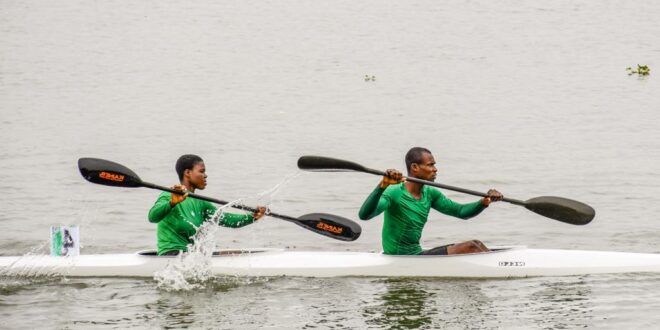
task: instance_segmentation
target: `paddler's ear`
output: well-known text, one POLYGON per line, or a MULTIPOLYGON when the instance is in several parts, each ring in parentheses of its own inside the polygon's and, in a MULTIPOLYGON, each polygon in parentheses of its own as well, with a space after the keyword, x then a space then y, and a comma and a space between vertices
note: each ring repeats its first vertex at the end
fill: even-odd
POLYGON ((415 163, 412 163, 410 167, 410 173, 414 173, 414 172, 419 170, 419 164, 415 163))

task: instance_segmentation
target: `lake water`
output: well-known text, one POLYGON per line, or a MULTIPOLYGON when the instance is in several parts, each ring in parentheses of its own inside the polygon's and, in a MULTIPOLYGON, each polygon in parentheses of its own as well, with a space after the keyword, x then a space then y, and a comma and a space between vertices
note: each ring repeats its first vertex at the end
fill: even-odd
MULTIPOLYGON (((478 190, 497 188, 508 197, 524 199, 548 194, 584 201, 597 210, 594 222, 581 228, 554 221, 509 204, 495 204, 478 217, 464 222, 432 212, 421 242, 427 247, 475 238, 491 245, 524 245, 541 248, 660 252, 660 196, 660 102, 659 63, 660 5, 657 1, 313 1, 34 1, 0 0, 0 169, 1 211, 0 255, 48 254, 50 225, 79 224, 84 253, 117 253, 154 248, 156 227, 145 218, 159 192, 92 185, 82 179, 76 167, 78 157, 101 157, 129 166, 146 181, 169 186, 177 182, 173 164, 182 153, 197 153, 205 159, 210 184, 202 194, 228 200, 242 198, 247 205, 268 204, 274 212, 295 216, 319 211, 356 219, 359 207, 380 178, 360 173, 304 173, 297 170, 296 159, 305 153, 347 159, 378 169, 403 168, 403 155, 413 145, 432 149, 439 166, 438 182, 478 190), (652 70, 649 77, 627 76, 626 67, 647 64, 652 70), (279 184, 277 191, 261 195, 279 184)), ((3 327, 14 329, 52 328, 351 329, 493 329, 654 328, 660 320, 659 275, 630 274, 509 280, 425 280, 365 278, 318 279, 296 278, 216 278, 199 289, 172 292, 158 287, 155 279, 0 278, 0 315, 3 327)), ((277 247, 304 250, 379 251, 382 216, 362 224, 363 236, 351 243, 330 240, 273 217, 241 229, 220 228, 214 236, 218 248, 277 247)), ((468 203, 476 198, 446 191, 452 199, 468 203)))

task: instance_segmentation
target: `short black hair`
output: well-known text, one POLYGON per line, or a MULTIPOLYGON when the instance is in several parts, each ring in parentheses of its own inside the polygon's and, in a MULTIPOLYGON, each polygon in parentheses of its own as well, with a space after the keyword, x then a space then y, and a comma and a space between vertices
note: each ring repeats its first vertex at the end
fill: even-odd
POLYGON ((191 170, 198 162, 203 162, 202 158, 196 155, 191 154, 181 155, 177 161, 175 167, 177 173, 180 181, 182 181, 185 170, 191 170))
POLYGON ((411 166, 414 163, 421 163, 422 159, 422 155, 425 153, 431 154, 430 150, 427 149, 422 147, 413 147, 406 153, 405 160, 407 170, 410 172, 411 166))

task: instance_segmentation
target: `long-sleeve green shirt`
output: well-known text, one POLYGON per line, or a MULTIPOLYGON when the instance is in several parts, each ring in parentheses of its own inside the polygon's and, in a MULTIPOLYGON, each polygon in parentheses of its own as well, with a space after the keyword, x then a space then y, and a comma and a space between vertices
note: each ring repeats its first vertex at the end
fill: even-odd
MULTIPOLYGON (((170 251, 187 251, 187 245, 193 243, 192 238, 201 224, 212 216, 216 212, 217 208, 209 202, 189 197, 184 200, 173 207, 170 206, 171 193, 167 192, 162 192, 150 210, 148 216, 149 221, 158 224, 157 234, 158 248, 158 254, 161 255, 170 251)), ((218 224, 225 227, 238 228, 253 223, 254 219, 252 215, 244 214, 239 214, 224 212, 218 224)))
POLYGON ((411 255, 420 254, 422 250, 420 243, 423 228, 427 221, 429 212, 431 207, 444 214, 464 219, 468 219, 482 212, 486 207, 479 201, 467 204, 460 204, 449 199, 436 189, 425 185, 422 189, 420 200, 415 199, 405 188, 405 183, 400 183, 383 189, 377 186, 364 202, 359 212, 360 219, 368 220, 385 211, 382 236, 383 253, 394 255, 411 255))

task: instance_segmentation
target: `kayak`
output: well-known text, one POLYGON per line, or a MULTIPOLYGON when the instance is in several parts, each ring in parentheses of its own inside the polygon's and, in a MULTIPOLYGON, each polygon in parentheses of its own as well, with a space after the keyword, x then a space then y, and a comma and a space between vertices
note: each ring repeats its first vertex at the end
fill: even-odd
MULTIPOLYGON (((216 276, 258 276, 343 277, 354 276, 385 277, 489 278, 508 278, 642 272, 660 272, 660 254, 570 250, 532 249, 522 246, 497 247, 490 252, 447 256, 395 256, 371 252, 300 251, 279 249, 261 249, 221 250, 214 253, 209 263, 210 271, 216 276)), ((0 257, 0 276, 40 276, 57 275, 75 277, 153 277, 156 272, 163 269, 180 257, 176 256, 157 256, 155 251, 141 251, 136 253, 85 255, 69 257, 34 255, 0 257)))

